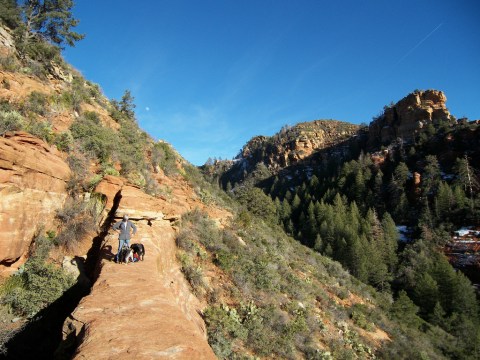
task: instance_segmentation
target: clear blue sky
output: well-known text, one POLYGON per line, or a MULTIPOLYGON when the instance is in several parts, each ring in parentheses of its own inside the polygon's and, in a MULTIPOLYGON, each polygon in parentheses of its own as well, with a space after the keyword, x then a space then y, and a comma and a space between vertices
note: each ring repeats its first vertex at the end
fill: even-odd
POLYGON ((127 88, 135 98, 137 116, 140 126, 154 138, 169 141, 187 160, 199 166, 210 157, 232 158, 253 135, 274 135, 283 125, 318 119, 336 119, 354 123, 369 122, 385 105, 399 100, 415 89, 439 89, 446 93, 448 107, 454 116, 480 120, 480 0, 429 1, 417 0, 353 0, 349 1, 297 0, 138 0, 76 0, 73 15, 81 21, 76 31, 86 34, 86 38, 64 52, 66 59, 88 79, 100 85, 107 97, 119 99, 127 88))

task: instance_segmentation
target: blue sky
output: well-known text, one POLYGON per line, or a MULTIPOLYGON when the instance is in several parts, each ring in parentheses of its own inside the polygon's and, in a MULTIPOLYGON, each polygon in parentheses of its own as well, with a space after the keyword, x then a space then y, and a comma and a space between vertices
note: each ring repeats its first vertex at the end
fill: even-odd
POLYGON ((124 0, 77 0, 73 12, 80 21, 77 31, 86 34, 86 38, 64 52, 66 59, 88 79, 99 84, 108 98, 120 99, 125 90, 130 90, 135 98, 137 118, 141 127, 154 138, 168 141, 190 162, 200 166, 210 157, 232 158, 251 137, 257 135, 274 135, 283 125, 318 119, 335 119, 354 123, 369 122, 390 102, 399 100, 415 89, 437 89, 446 92, 448 109, 457 117, 480 118, 480 1, 366 0, 336 1, 284 0, 140 0, 136 2, 124 0))

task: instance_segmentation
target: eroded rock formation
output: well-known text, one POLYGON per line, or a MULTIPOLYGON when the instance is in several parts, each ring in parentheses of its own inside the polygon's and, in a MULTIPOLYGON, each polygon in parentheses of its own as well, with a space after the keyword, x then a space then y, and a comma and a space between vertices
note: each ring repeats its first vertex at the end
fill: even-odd
POLYGON ((370 124, 369 129, 369 142, 371 145, 380 143, 386 144, 400 138, 406 141, 412 140, 417 132, 431 123, 436 124, 443 121, 454 122, 451 117, 446 105, 447 98, 442 91, 434 90, 427 90, 425 91, 416 91, 410 94, 392 106, 386 107, 384 113, 370 124))
POLYGON ((52 225, 57 210, 62 207, 67 196, 66 183, 70 177, 70 170, 59 151, 54 147, 24 132, 7 133, 5 137, 0 137, 0 264, 0 271, 5 271, 5 266, 19 265, 27 251, 36 231, 43 227, 46 231, 52 225))
POLYGON ((241 157, 250 162, 262 162, 274 171, 296 163, 304 159, 317 150, 323 149, 337 144, 342 141, 356 134, 359 128, 358 125, 332 120, 316 120, 311 122, 300 123, 290 128, 284 128, 277 134, 272 137, 258 136, 253 138, 246 144, 242 150, 241 157))

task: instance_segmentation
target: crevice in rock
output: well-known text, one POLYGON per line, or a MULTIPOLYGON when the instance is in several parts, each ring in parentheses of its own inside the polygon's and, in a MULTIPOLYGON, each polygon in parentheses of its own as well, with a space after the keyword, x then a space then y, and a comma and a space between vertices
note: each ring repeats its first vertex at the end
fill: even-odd
POLYGON ((92 242, 92 246, 88 252, 86 261, 85 266, 87 276, 89 277, 93 285, 98 278, 101 270, 101 261, 100 261, 102 257, 107 257, 109 252, 111 253, 111 249, 107 249, 105 246, 105 239, 108 234, 108 232, 112 225, 115 220, 115 215, 119 206, 122 197, 120 189, 116 194, 114 198, 112 207, 103 223, 100 228, 100 233, 94 238, 92 242))
POLYGON ((122 196, 120 189, 115 196, 112 207, 100 228, 100 232, 92 241, 92 245, 87 254, 87 258, 85 262, 85 272, 91 282, 87 283, 79 281, 69 289, 58 299, 42 310, 31 320, 6 344, 7 354, 0 355, 0 359, 49 359, 63 360, 70 359, 85 331, 85 324, 74 319, 71 315, 83 297, 89 294, 92 286, 98 278, 101 270, 101 259, 107 257, 111 250, 105 247, 105 239, 112 224, 122 196))
POLYGON ((2 266, 9 267, 16 263, 16 262, 20 260, 20 257, 17 258, 12 260, 7 260, 7 259, 0 262, 1 267, 2 266))

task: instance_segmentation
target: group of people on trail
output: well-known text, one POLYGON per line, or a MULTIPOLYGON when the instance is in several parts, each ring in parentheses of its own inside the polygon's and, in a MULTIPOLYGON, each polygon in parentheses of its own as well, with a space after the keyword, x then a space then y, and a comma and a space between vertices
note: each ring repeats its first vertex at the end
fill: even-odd
POLYGON ((124 215, 122 220, 116 222, 113 226, 113 230, 118 231, 119 235, 118 239, 119 241, 117 253, 114 259, 116 263, 123 261, 124 260, 119 258, 123 248, 124 249, 126 247, 130 249, 130 241, 132 236, 131 232, 133 229, 133 235, 135 235, 137 231, 136 225, 131 221, 129 219, 128 215, 124 215))

